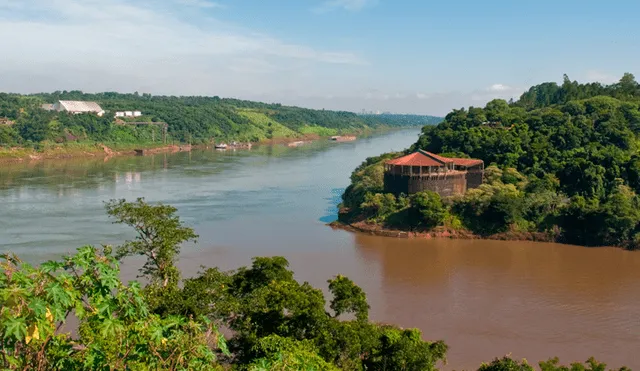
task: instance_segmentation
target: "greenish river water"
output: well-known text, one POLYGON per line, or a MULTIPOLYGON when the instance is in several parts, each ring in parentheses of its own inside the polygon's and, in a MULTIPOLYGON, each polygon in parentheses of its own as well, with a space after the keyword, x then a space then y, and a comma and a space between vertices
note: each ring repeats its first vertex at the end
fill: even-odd
MULTIPOLYGON (((333 230, 325 225, 336 218, 336 205, 353 169, 369 156, 402 149, 416 141, 418 129, 393 132, 345 143, 317 142, 299 147, 266 146, 245 150, 219 152, 214 150, 136 157, 117 157, 105 160, 92 158, 0 165, 0 251, 12 251, 35 263, 68 253, 85 244, 115 244, 132 236, 128 229, 110 223, 104 212, 103 202, 115 198, 133 199, 140 197, 175 205, 184 221, 195 228, 200 237, 198 243, 184 247, 180 265, 187 275, 196 273, 202 265, 231 269, 250 264, 252 256, 287 256, 297 277, 324 289, 327 279, 339 273, 350 277, 367 291, 374 320, 423 329, 426 339, 445 339, 451 348, 445 369, 475 369, 482 362, 508 353, 535 361, 558 355, 563 362, 583 361, 592 355, 612 367, 624 365, 640 370, 640 358, 635 351, 640 344, 640 287, 640 254, 609 248, 594 249, 572 246, 519 242, 440 240, 403 240, 361 235, 333 230)), ((135 278, 135 260, 123 264, 123 277, 135 278)))

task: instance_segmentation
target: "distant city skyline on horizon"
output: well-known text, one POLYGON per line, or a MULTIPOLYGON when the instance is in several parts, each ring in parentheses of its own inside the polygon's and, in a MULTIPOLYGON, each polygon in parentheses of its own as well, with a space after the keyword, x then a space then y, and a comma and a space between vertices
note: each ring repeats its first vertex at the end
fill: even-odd
POLYGON ((560 3, 543 0, 530 4, 499 0, 490 4, 461 0, 435 4, 405 0, 281 0, 277 3, 254 0, 159 0, 100 0, 0 0, 0 33, 11 36, 0 39, 0 47, 6 51, 0 70, 0 92, 32 93, 64 90, 136 92, 143 91, 156 95, 201 95, 226 97, 314 108, 359 112, 363 110, 443 116, 454 108, 483 105, 493 98, 515 99, 531 86, 548 81, 560 82, 565 72, 573 81, 614 83, 626 72, 636 73, 640 64, 640 51, 634 16, 640 9, 640 3, 629 1, 602 2, 569 0, 560 3))

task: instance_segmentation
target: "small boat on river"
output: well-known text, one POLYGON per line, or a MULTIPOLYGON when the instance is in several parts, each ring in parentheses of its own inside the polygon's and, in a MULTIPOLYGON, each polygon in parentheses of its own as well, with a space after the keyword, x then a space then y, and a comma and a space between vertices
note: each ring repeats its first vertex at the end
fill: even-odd
POLYGON ((217 144, 213 147, 215 147, 215 149, 220 149, 224 150, 228 148, 228 145, 224 143, 219 143, 221 144, 217 144))
POLYGON ((332 141, 340 142, 355 141, 357 138, 354 136, 333 136, 329 139, 332 141))
POLYGON ((243 143, 234 141, 234 142, 231 143, 230 147, 234 149, 250 149, 252 148, 252 144, 249 142, 243 143))
POLYGON ((306 144, 306 142, 304 141, 297 141, 289 143, 288 142, 288 146, 291 147, 295 147, 306 144))

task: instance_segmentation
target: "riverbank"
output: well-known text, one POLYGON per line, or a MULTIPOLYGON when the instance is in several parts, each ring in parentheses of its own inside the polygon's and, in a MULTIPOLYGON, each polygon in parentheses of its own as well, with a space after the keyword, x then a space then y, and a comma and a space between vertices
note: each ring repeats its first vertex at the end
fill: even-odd
MULTIPOLYGON (((213 148, 213 144, 188 145, 190 144, 170 144, 172 145, 148 143, 129 144, 107 143, 42 143, 39 149, 20 147, 0 148, 0 163, 7 163, 31 161, 65 159, 87 157, 92 157, 96 158, 129 155, 179 152, 194 149, 206 149, 213 148)), ((322 140, 330 140, 332 136, 324 136, 311 133, 292 137, 281 137, 263 140, 253 143, 257 145, 286 145, 297 142, 303 142, 307 143, 322 140)), ((361 131, 354 133, 347 134, 354 138, 364 136, 388 132, 393 128, 382 128, 375 130, 361 131)))
POLYGON ((296 142, 301 141, 306 142, 310 142, 320 140, 324 138, 329 138, 327 137, 323 137, 317 134, 302 134, 304 135, 293 137, 282 137, 262 140, 256 143, 262 145, 270 145, 287 144, 296 142))
POLYGON ((67 143, 63 144, 52 144, 44 145, 41 149, 37 150, 32 148, 16 147, 8 148, 0 148, 0 163, 7 163, 31 161, 48 160, 65 159, 86 157, 97 158, 108 158, 113 156, 130 155, 136 155, 138 150, 142 150, 148 153, 155 153, 172 152, 189 151, 197 146, 182 144, 178 145, 138 144, 114 144, 92 143, 67 143))
POLYGON ((334 221, 328 225, 334 229, 339 229, 357 233, 363 233, 376 236, 399 238, 422 239, 447 238, 450 239, 463 239, 472 240, 476 239, 489 240, 514 241, 551 242, 559 243, 558 234, 551 233, 537 232, 508 231, 486 236, 477 235, 467 230, 456 230, 444 227, 437 227, 430 230, 417 228, 413 230, 407 230, 391 228, 387 228, 378 224, 362 221, 351 223, 347 223, 340 221, 334 221))

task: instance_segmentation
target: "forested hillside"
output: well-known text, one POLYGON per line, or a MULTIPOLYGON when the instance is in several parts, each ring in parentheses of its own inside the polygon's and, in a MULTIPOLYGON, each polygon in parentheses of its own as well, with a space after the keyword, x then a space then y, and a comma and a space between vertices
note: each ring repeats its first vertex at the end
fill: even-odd
POLYGON ((49 93, 48 94, 22 95, 0 93, 0 145, 26 145, 43 141, 62 142, 87 140, 118 143, 149 142, 160 138, 158 126, 129 127, 115 124, 114 115, 115 111, 138 110, 145 115, 137 120, 167 122, 170 138, 175 141, 197 143, 210 141, 213 137, 217 140, 257 141, 280 137, 296 137, 306 134, 314 134, 325 136, 360 132, 383 127, 422 125, 439 119, 420 116, 377 115, 373 117, 362 117, 350 112, 309 109, 215 97, 184 97, 110 93, 86 94, 79 91, 49 93), (58 100, 77 100, 98 102, 107 113, 101 118, 91 114, 73 115, 42 110, 41 104, 52 103, 58 100))
MULTIPOLYGON (((426 223, 431 227, 445 225, 454 228, 465 228, 483 236, 509 231, 534 233, 540 232, 552 235, 555 240, 585 245, 611 245, 637 248, 640 242, 640 154, 640 87, 632 74, 625 74, 617 84, 603 85, 596 83, 580 84, 565 77, 563 84, 546 83, 532 87, 515 102, 493 100, 483 108, 474 107, 451 111, 440 125, 424 127, 422 135, 410 150, 421 149, 451 156, 480 158, 488 165, 485 184, 479 189, 471 190, 464 196, 430 202, 424 198, 414 198, 416 205, 412 205, 411 200, 395 200, 392 195, 382 196, 381 161, 370 160, 354 173, 352 185, 345 194, 345 207, 369 213, 382 222, 395 219, 389 217, 401 210, 415 210, 421 222, 425 213, 433 218, 426 223)), ((406 220, 399 223, 408 227, 410 221, 406 220)))
POLYGON ((368 125, 374 126, 382 123, 393 126, 416 126, 435 125, 443 121, 442 117, 423 115, 399 114, 390 114, 387 113, 383 114, 377 114, 359 115, 368 125))

